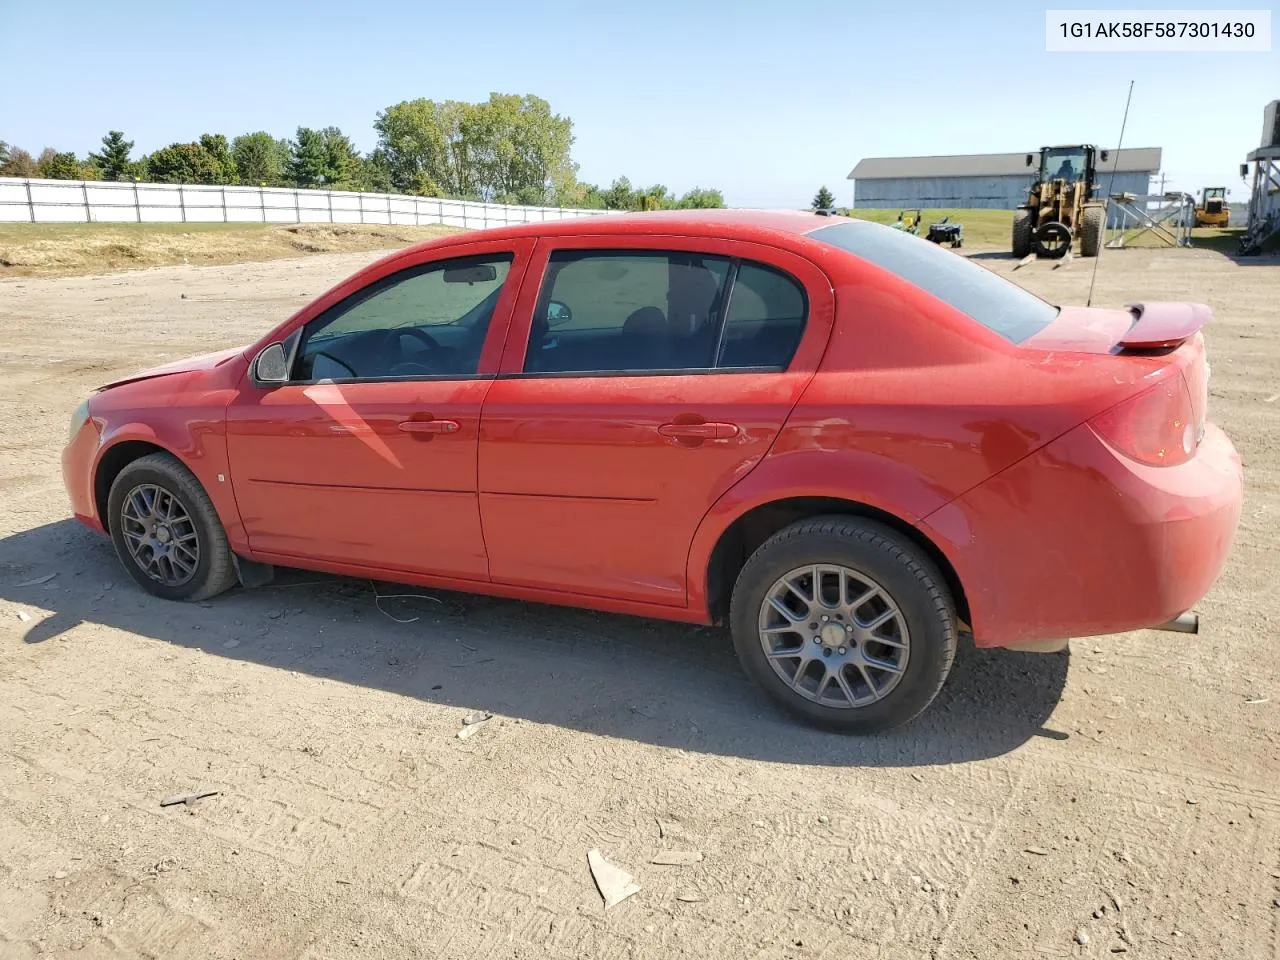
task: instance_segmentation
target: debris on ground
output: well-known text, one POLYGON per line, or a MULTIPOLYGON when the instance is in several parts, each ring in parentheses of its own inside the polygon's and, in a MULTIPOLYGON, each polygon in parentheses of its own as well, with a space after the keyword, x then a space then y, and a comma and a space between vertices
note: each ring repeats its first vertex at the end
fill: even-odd
POLYGON ((587 854, 588 864, 597 887, 604 901, 606 909, 611 908, 642 889, 631 874, 605 859, 598 849, 592 847, 587 854))
POLYGON ((1025 853, 1041 856, 1048 856, 1048 851, 1042 848, 1036 847, 1029 847, 1024 850, 1025 853))
POLYGON ((492 714, 482 711, 477 711, 463 718, 462 723, 467 726, 480 723, 491 718, 492 714))
POLYGON ((680 902, 693 903, 704 902, 705 898, 697 894, 691 893, 677 893, 676 898, 680 902))
POLYGON ((650 862, 654 864, 661 865, 683 866, 700 862, 704 859, 701 851, 664 850, 657 853, 650 862))
POLYGON ((1258 704, 1262 704, 1270 702, 1270 697, 1260 697, 1256 698, 1245 699, 1245 703, 1251 705, 1258 704))
POLYGON ((462 741, 472 736, 489 723, 492 718, 491 715, 474 715, 464 718, 462 728, 456 733, 456 737, 462 741))
POLYGON ((18 619, 23 622, 29 622, 33 619, 31 615, 25 611, 20 611, 17 612, 18 619))
POLYGON ((19 588, 24 587, 38 586, 49 582, 58 575, 54 572, 16 584, 15 586, 19 588))
POLYGON ((1089 943, 1090 939, 1086 931, 1082 928, 1078 928, 1075 933, 1074 938, 1075 942, 1083 946, 1089 943))
POLYGON ((160 806, 164 807, 181 804, 189 806, 193 805, 198 800, 218 795, 219 791, 214 790, 210 791, 202 791, 190 793, 173 795, 165 798, 160 801, 160 806))

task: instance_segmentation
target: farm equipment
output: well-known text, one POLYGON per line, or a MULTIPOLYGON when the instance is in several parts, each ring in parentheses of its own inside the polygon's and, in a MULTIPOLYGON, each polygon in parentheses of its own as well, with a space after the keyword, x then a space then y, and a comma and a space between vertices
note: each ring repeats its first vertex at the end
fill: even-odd
MULTIPOLYGON (((1097 256, 1102 240, 1105 220, 1104 203, 1093 198, 1096 187, 1096 159, 1108 160, 1109 150, 1098 151, 1091 145, 1043 147, 1039 154, 1038 177, 1029 190, 1028 201, 1016 210, 1012 228, 1012 253, 1015 258, 1022 259, 1033 252, 1040 257, 1058 260, 1070 251, 1076 237, 1080 238, 1080 254, 1086 257, 1097 256)), ((1027 153, 1026 166, 1033 166, 1037 155, 1027 153)))
POLYGON ((915 235, 919 234, 922 212, 920 209, 900 212, 898 219, 892 226, 896 229, 915 235))
POLYGON ((942 220, 930 225, 926 239, 937 244, 949 243, 952 248, 963 247, 963 224, 949 224, 949 216, 944 216, 942 220))
POLYGON ((1202 191, 1202 200, 1195 208, 1194 217, 1194 226, 1199 227, 1213 227, 1226 228, 1229 223, 1229 209, 1225 198, 1227 191, 1225 187, 1205 187, 1202 191))

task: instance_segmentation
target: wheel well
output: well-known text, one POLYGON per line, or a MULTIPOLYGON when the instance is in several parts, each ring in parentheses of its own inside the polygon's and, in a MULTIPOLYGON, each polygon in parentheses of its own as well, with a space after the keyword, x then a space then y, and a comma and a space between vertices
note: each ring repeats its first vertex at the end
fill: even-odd
POLYGON ((119 473, 130 463, 144 456, 159 452, 166 452, 163 447, 144 441, 124 441, 109 448, 103 455, 95 471, 93 494, 98 517, 105 529, 109 530, 108 501, 111 487, 119 473))
POLYGON ((957 614, 966 625, 971 623, 969 607, 959 578, 950 562, 938 547, 917 528, 893 515, 858 502, 834 498, 807 497, 787 499, 760 505, 737 519, 722 534, 711 554, 707 572, 707 596, 712 621, 718 623, 726 620, 734 583, 749 558, 762 543, 779 530, 793 523, 810 517, 828 514, 859 516, 875 520, 900 533, 925 552, 940 571, 956 605, 957 614))

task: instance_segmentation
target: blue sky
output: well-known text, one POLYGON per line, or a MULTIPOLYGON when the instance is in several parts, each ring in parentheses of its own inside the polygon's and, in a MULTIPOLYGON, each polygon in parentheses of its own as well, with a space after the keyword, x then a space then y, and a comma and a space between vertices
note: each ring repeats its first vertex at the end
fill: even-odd
MULTIPOLYGON (((444 3, 373 0, 367 3, 178 0, 149 8, 122 2, 0 0, 0 63, 5 64, 6 96, 0 103, 0 138, 36 153, 47 145, 84 154, 114 127, 136 142, 135 155, 207 132, 235 134, 261 129, 290 137, 297 126, 339 125, 365 151, 376 144, 372 124, 378 109, 411 98, 482 100, 492 91, 538 94, 574 121, 580 178, 603 185, 622 173, 638 184, 663 183, 679 193, 697 185, 719 187, 734 206, 804 206, 823 183, 845 204, 852 200, 848 173, 861 157, 1030 150, 1045 143, 1088 142, 1115 146, 1129 80, 1136 81, 1125 145, 1163 147, 1170 189, 1225 183, 1236 201, 1248 199, 1236 167, 1260 141, 1263 105, 1280 95, 1280 52, 1265 53, 1051 54, 1044 51, 1044 8, 1099 8, 1106 4, 961 2, 864 3, 809 0, 547 2, 444 3)), ((1270 9, 1276 26, 1275 1, 1242 0, 1229 6, 1270 9)), ((1124 8, 1164 7, 1132 0, 1124 8)))

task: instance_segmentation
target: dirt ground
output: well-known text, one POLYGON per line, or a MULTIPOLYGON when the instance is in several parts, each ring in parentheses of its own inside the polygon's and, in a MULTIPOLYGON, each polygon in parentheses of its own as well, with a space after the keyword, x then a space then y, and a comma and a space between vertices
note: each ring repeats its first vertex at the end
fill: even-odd
MULTIPOLYGON (((373 255, 318 255, 305 260, 0 282, 0 957, 229 958, 849 958, 1135 957, 1210 960, 1280 958, 1280 399, 1280 260, 1237 263, 1210 251, 1134 250, 1105 255, 1094 302, 1194 298, 1213 305, 1211 411, 1246 459, 1247 495, 1236 550, 1225 575, 1203 604, 1200 636, 1147 632, 1074 642, 1068 655, 963 651, 942 697, 915 726, 869 740, 816 733, 777 714, 742 676, 721 631, 450 594, 376 602, 370 583, 295 575, 282 584, 184 607, 145 597, 120 569, 108 543, 71 522, 58 468, 69 412, 99 382, 167 359, 246 342, 373 255), (592 847, 633 873, 643 890, 606 912, 586 865, 592 847), (700 851, 702 860, 681 867, 651 863, 659 850, 700 851), (464 717, 480 709, 495 714, 473 737, 458 739, 464 717), (162 797, 197 790, 218 793, 194 804, 160 807, 162 797)), ((1090 262, 1030 264, 1015 279, 1061 302, 1085 302, 1090 262)), ((1013 262, 993 253, 983 262, 1004 273, 1013 262)))

